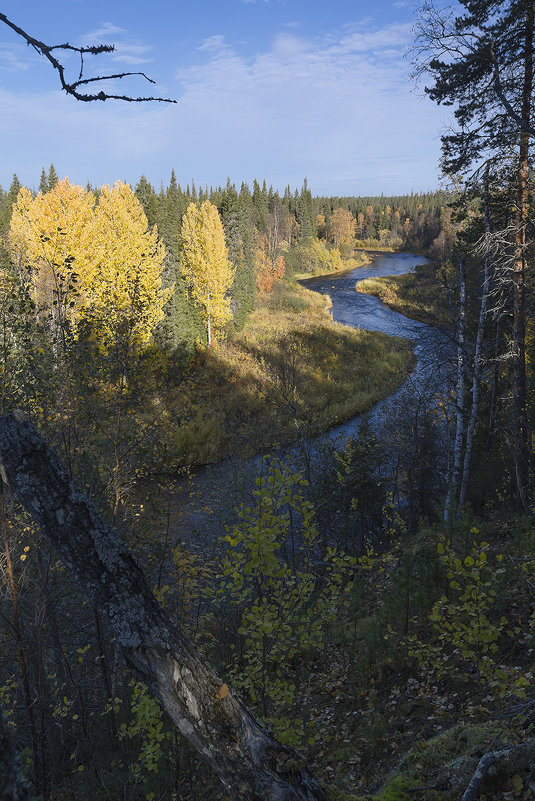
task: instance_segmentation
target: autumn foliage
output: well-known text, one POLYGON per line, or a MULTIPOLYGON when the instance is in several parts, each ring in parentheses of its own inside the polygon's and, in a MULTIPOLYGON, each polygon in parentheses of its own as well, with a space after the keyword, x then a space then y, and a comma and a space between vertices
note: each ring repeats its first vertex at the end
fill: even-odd
POLYGON ((350 245, 355 234, 356 220, 350 211, 342 208, 338 208, 333 211, 329 224, 329 238, 333 243, 335 247, 339 247, 343 245, 350 245))
POLYGON ((31 291, 38 307, 52 318, 56 327, 64 329, 67 324, 75 335, 82 320, 97 321, 104 340, 116 339, 119 331, 143 343, 148 341, 155 326, 163 318, 163 308, 172 290, 162 288, 161 276, 165 250, 154 228, 150 230, 142 207, 128 184, 117 182, 113 187, 103 186, 97 203, 94 193, 63 179, 47 193, 40 192, 34 199, 27 189, 22 188, 14 205, 8 240, 10 254, 20 273, 28 266, 31 291))
POLYGON ((268 237, 265 234, 256 236, 255 262, 256 266, 256 276, 257 287, 259 292, 270 292, 274 282, 284 276, 286 267, 283 253, 273 253, 270 247, 268 237))
POLYGON ((212 344, 215 333, 214 329, 220 329, 231 319, 230 298, 228 294, 234 278, 235 269, 229 260, 223 227, 216 207, 207 200, 198 206, 193 203, 189 205, 183 218, 181 230, 182 256, 181 270, 186 281, 192 298, 199 307, 207 328, 208 344, 212 344))

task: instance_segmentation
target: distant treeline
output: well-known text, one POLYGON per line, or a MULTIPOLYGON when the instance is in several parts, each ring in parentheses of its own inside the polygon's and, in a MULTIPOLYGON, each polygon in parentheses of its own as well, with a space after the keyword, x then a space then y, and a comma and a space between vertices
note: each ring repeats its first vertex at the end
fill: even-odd
MULTIPOLYGON (((266 183, 255 180, 251 189, 245 182, 239 188, 229 180, 224 187, 197 188, 193 181, 184 188, 178 183, 173 169, 167 187, 162 183, 158 192, 142 174, 135 187, 135 193, 142 205, 150 226, 157 225, 159 235, 166 247, 164 282, 175 289, 156 337, 166 349, 191 349, 195 342, 204 341, 206 334, 198 309, 191 301, 180 269, 181 247, 179 234, 182 220, 189 204, 208 200, 217 207, 224 229, 230 259, 236 269, 231 293, 234 331, 241 329, 254 305, 258 290, 257 279, 260 261, 267 259, 274 264, 282 256, 286 263, 286 273, 314 272, 313 263, 328 269, 330 259, 335 270, 339 265, 339 260, 351 258, 354 246, 375 246, 427 250, 438 236, 449 195, 442 191, 387 197, 314 197, 305 178, 300 191, 287 187, 282 195, 266 183), (334 233, 333 212, 340 209, 351 215, 352 235, 348 240, 334 233)), ((0 233, 4 239, 9 226, 12 208, 22 185, 15 174, 8 190, 0 189, 0 233)), ((32 193, 49 191, 59 180, 53 164, 47 172, 43 169, 38 187, 32 193)), ((100 189, 87 185, 97 196, 100 189)))

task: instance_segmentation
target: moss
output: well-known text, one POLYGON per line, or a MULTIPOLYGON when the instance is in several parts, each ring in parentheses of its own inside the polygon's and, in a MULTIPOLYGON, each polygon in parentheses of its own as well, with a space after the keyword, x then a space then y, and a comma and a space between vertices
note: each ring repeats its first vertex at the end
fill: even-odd
POLYGON ((412 797, 404 791, 415 785, 406 776, 399 776, 386 784, 383 788, 379 796, 382 801, 412 801, 412 797))
POLYGON ((412 797, 405 791, 415 785, 408 777, 400 775, 392 779, 384 785, 379 794, 367 794, 361 795, 351 794, 336 787, 323 785, 323 789, 327 795, 329 801, 413 801, 412 797))
MULTIPOLYGON (((429 740, 420 742, 403 756, 387 778, 385 787, 402 775, 410 781, 410 787, 421 786, 436 788, 439 792, 431 791, 434 798, 449 799, 458 798, 464 791, 477 766, 481 757, 489 748, 491 741, 493 748, 500 746, 497 740, 500 730, 497 724, 490 723, 485 725, 474 725, 458 724, 445 732, 429 740)), ((423 794, 418 796, 423 800, 427 797, 423 794)))
POLYGON ((349 793, 337 787, 323 783, 321 783, 321 788, 325 793, 327 795, 328 801, 379 801, 379 797, 374 795, 357 795, 349 793))

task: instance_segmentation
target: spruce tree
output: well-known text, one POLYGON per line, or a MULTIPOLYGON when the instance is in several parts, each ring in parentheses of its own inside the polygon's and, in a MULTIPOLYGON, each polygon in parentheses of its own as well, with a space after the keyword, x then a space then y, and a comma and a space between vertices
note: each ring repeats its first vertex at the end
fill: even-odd
POLYGON ((266 230, 267 224, 267 217, 269 213, 267 191, 265 179, 264 179, 262 190, 256 178, 253 183, 253 187, 252 200, 255 211, 255 222, 258 232, 263 234, 266 230))
POLYGON ((46 172, 43 165, 41 172, 40 182, 38 188, 39 192, 43 193, 43 194, 47 192, 48 190, 48 181, 46 172))
POLYGON ((16 174, 14 174, 10 186, 8 194, 8 199, 9 203, 13 204, 16 200, 19 192, 22 186, 16 174))
POLYGON ((535 135, 534 113, 532 99, 534 88, 534 39, 535 13, 533 3, 526 0, 509 0, 501 4, 490 0, 459 0, 464 13, 456 17, 439 11, 430 3, 424 7, 417 29, 416 62, 417 72, 430 74, 434 82, 425 90, 436 103, 455 106, 456 127, 443 137, 443 168, 447 175, 461 174, 466 177, 484 161, 495 171, 506 171, 513 187, 508 200, 514 232, 511 243, 514 254, 511 287, 513 314, 512 332, 514 459, 518 494, 526 511, 530 510, 529 487, 529 449, 530 433, 528 423, 525 329, 526 321, 526 263, 528 211, 530 196, 528 180, 531 140, 535 135))
POLYGON ((135 193, 138 199, 141 203, 148 220, 149 226, 159 223, 159 209, 158 198, 153 187, 145 176, 142 174, 135 188, 135 193))
POLYGON ((49 169, 47 181, 47 192, 54 188, 54 186, 58 183, 59 179, 55 168, 53 163, 51 163, 49 169))

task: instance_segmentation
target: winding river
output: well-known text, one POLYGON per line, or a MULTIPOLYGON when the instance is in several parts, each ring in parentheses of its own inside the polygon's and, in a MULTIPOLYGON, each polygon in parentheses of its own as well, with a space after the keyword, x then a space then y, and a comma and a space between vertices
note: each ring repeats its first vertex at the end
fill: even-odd
MULTIPOLYGON (((376 404, 368 415, 368 419, 377 421, 386 408, 404 394, 429 394, 443 389, 452 353, 451 341, 445 334, 429 325, 410 319, 386 306, 376 297, 356 292, 356 283, 366 278, 405 274, 427 261, 425 257, 409 253, 370 253, 374 260, 368 265, 345 272, 307 279, 302 282, 307 288, 331 296, 333 319, 343 324, 407 338, 413 343, 417 362, 416 367, 397 391, 376 404)), ((198 542, 204 547, 224 531, 224 521, 232 519, 233 509, 250 487, 259 467, 261 456, 238 463, 223 463, 196 471, 191 485, 174 488, 161 497, 162 507, 169 506, 171 528, 180 533, 181 538, 189 543, 198 542)), ((313 444, 328 441, 340 444, 357 433, 363 417, 360 415, 316 437, 313 444)), ((284 452, 298 458, 304 445, 298 443, 285 447, 284 452)))
MULTIPOLYGON (((330 296, 332 303, 332 313, 333 319, 346 325, 406 338, 412 342, 417 360, 415 369, 396 392, 376 404, 371 413, 372 418, 380 413, 385 405, 404 393, 437 390, 443 387, 452 355, 452 345, 449 337, 430 325, 411 319, 388 307, 374 296, 356 292, 356 283, 365 279, 405 274, 428 261, 425 257, 409 253, 370 253, 374 261, 369 265, 343 273, 308 279, 302 282, 307 288, 330 296)), ((334 439, 342 440, 356 433, 362 416, 360 415, 320 435, 319 440, 334 439)))

